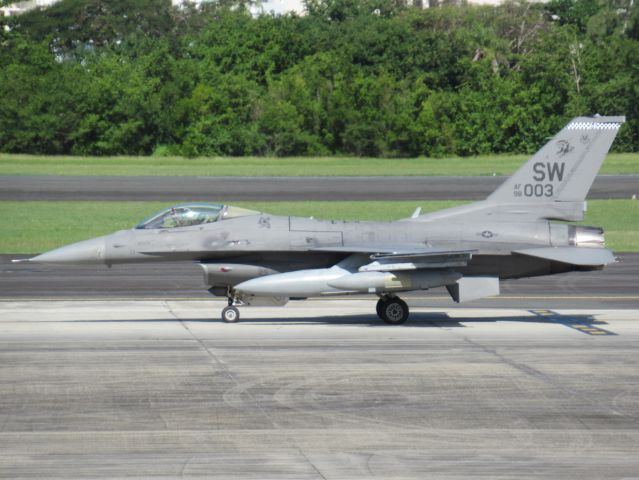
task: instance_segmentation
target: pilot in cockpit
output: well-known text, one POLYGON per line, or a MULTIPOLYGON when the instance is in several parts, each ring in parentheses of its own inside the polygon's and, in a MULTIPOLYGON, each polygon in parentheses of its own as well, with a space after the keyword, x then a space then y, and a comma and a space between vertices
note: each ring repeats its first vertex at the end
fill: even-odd
POLYGON ((172 207, 156 214, 137 225, 136 229, 167 229, 179 227, 187 227, 211 223, 215 222, 221 219, 249 215, 256 215, 260 213, 258 212, 246 209, 218 204, 197 204, 181 205, 172 207))

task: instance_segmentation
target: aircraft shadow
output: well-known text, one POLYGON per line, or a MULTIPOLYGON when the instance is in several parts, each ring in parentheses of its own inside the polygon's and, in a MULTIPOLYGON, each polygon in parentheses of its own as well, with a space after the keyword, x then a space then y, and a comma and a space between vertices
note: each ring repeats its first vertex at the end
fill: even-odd
MULTIPOLYGON (((466 328, 467 324, 483 324, 503 322, 512 322, 542 324, 562 324, 570 327, 580 325, 596 327, 607 324, 588 314, 570 315, 564 315, 554 312, 550 315, 538 315, 531 311, 532 315, 525 315, 490 317, 452 317, 444 312, 414 312, 406 323, 396 327, 401 328, 466 328)), ((259 318, 250 317, 242 319, 239 323, 290 325, 335 325, 375 327, 384 327, 388 326, 374 314, 363 314, 336 316, 299 317, 259 318)), ((64 323, 175 323, 182 322, 208 324, 213 323, 222 323, 219 318, 213 317, 209 319, 203 318, 192 318, 170 319, 165 318, 151 319, 106 319, 84 320, 70 320, 64 323)))

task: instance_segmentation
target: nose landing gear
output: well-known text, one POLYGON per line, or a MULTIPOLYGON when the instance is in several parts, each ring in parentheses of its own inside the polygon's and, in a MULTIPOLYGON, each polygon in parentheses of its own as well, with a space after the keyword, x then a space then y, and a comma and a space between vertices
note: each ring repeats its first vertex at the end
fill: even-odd
POLYGON ((401 299, 393 295, 384 295, 378 300, 376 307, 377 315, 386 323, 390 325, 399 325, 405 323, 409 315, 409 309, 407 304, 401 299))
POLYGON ((238 309, 233 305, 235 301, 230 288, 228 290, 228 306, 223 309, 221 313, 221 318, 223 322, 228 323, 237 323, 240 319, 240 313, 238 309))

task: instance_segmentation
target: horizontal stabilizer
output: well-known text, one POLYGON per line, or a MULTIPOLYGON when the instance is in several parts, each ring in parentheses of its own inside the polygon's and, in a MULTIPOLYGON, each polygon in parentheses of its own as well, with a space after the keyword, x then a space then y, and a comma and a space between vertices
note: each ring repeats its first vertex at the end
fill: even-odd
POLYGON ((446 287, 453 300, 457 303, 466 302, 492 296, 496 296, 500 294, 499 278, 495 277, 462 277, 455 283, 447 285, 446 287))
POLYGON ((601 248, 567 247, 543 247, 541 248, 534 248, 514 251, 515 254, 525 255, 568 264, 580 266, 601 266, 616 262, 613 252, 609 250, 601 248))

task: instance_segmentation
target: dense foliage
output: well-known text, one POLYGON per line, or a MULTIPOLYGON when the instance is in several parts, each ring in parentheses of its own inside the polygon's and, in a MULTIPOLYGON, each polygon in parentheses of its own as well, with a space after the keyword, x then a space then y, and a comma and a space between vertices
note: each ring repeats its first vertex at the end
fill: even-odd
POLYGON ((223 0, 201 7, 172 7, 170 0, 65 0, 48 9, 5 19, 0 27, 0 151, 53 154, 305 155, 343 154, 369 156, 466 155, 493 152, 526 152, 534 149, 573 116, 585 114, 625 114, 629 120, 617 139, 616 148, 623 151, 639 150, 639 4, 629 0, 554 0, 546 4, 508 3, 498 7, 452 6, 420 10, 397 0, 306 0, 308 15, 250 15, 247 2, 223 0))

